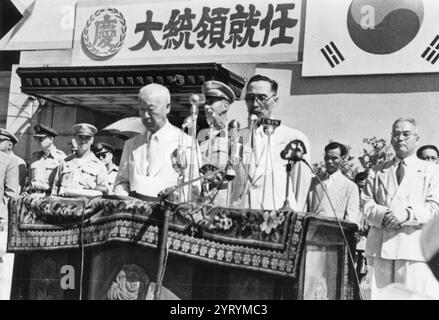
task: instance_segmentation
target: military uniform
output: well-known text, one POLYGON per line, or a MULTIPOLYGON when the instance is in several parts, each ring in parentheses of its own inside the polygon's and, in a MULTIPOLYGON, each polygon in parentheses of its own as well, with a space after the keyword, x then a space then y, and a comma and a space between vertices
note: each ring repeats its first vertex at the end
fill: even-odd
POLYGON ((113 164, 112 164, 111 168, 108 171, 108 188, 110 195, 113 191, 115 182, 117 175, 119 171, 119 167, 117 165, 113 164))
POLYGON ((56 185, 60 189, 54 188, 52 194, 64 195, 66 189, 96 189, 96 187, 103 187, 108 188, 107 176, 108 174, 105 165, 90 151, 80 158, 76 155, 69 155, 60 166, 58 172, 56 179, 56 185))
POLYGON ((108 158, 108 154, 114 155, 114 147, 108 143, 100 142, 95 147, 95 154, 98 159, 100 159, 104 158, 106 160, 100 160, 106 165, 108 173, 108 187, 109 193, 112 193, 117 175, 119 170, 119 167, 113 163, 112 158, 110 159, 108 158))
MULTIPOLYGON (((69 155, 61 164, 58 169, 55 177, 54 186, 52 190, 52 195, 68 196, 77 192, 81 194, 80 190, 94 190, 99 191, 104 190, 108 190, 108 173, 105 166, 95 155, 91 150, 87 150, 80 158, 77 154, 69 155)), ((93 137, 97 130, 93 125, 83 123, 72 126, 72 130, 76 136, 86 136, 93 137)), ((94 193, 84 193, 84 195, 94 195, 94 193)))
MULTIPOLYGON (((29 193, 43 193, 50 194, 58 167, 66 157, 65 153, 57 148, 52 144, 47 151, 37 151, 32 154, 32 157, 30 169, 29 193)), ((37 138, 54 137, 59 134, 51 128, 39 124, 34 127, 36 132, 33 137, 37 138)))
MULTIPOLYGON (((26 183, 27 171, 27 165, 25 161, 14 153, 12 150, 9 154, 17 161, 19 169, 19 184, 20 188, 19 192, 20 194, 23 190, 26 183)), ((11 142, 15 146, 18 142, 18 138, 13 134, 7 130, 2 128, 0 128, 0 140, 7 140, 11 142)))
MULTIPOLYGON (((206 98, 206 102, 205 111, 208 122, 210 122, 210 128, 200 130, 197 136, 200 146, 203 166, 208 165, 212 165, 217 168, 225 168, 229 160, 229 140, 227 128, 220 128, 215 119, 221 118, 224 126, 227 121, 224 116, 226 113, 229 105, 235 101, 236 97, 232 90, 228 86, 221 82, 212 80, 204 83, 201 89, 203 94, 206 98)), ((223 180, 222 183, 210 183, 206 189, 213 190, 213 194, 216 194, 214 201, 215 206, 228 206, 227 196, 228 182, 223 180)))
POLYGON ((19 168, 19 177, 20 193, 23 191, 27 181, 26 180, 28 173, 28 168, 27 164, 24 159, 23 159, 12 152, 11 154, 16 160, 18 164, 19 168))
POLYGON ((220 168, 224 168, 228 161, 228 139, 227 135, 226 130, 202 129, 197 136, 197 140, 199 141, 203 164, 213 164, 220 168))
POLYGON ((52 146, 47 154, 45 152, 41 151, 34 152, 32 155, 32 159, 30 169, 30 176, 29 191, 33 193, 39 192, 43 192, 50 193, 52 188, 56 173, 58 168, 62 162, 66 157, 65 153, 54 146, 52 146))

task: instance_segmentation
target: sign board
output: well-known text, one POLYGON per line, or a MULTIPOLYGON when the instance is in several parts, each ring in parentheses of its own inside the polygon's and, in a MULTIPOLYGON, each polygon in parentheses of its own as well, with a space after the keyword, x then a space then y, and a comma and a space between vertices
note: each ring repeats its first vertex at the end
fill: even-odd
POLYGON ((77 7, 72 65, 103 65, 197 63, 207 62, 230 63, 283 62, 298 61, 301 7, 301 0, 255 0, 243 2, 238 0, 176 1, 118 1, 79 1, 77 7))

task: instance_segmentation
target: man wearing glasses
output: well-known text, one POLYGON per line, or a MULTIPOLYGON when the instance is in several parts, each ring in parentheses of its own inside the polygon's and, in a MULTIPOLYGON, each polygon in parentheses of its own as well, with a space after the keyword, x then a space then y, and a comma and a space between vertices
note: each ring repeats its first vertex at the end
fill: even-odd
POLYGON ((396 155, 394 159, 385 162, 370 170, 364 191, 361 196, 361 203, 364 214, 371 227, 367 237, 365 253, 368 264, 368 273, 366 277, 370 286, 370 299, 385 299, 383 288, 393 283, 401 283, 409 289, 439 299, 439 284, 426 264, 420 245, 420 239, 423 226, 433 218, 439 216, 439 168, 431 162, 421 160, 416 157, 416 149, 420 139, 418 132, 416 121, 410 118, 400 118, 393 123, 391 137, 391 143, 396 155))
POLYGON ((37 193, 45 195, 49 195, 51 192, 56 172, 59 166, 66 157, 65 153, 55 147, 54 140, 58 133, 50 127, 38 124, 34 127, 35 133, 33 136, 41 150, 32 154, 32 159, 30 169, 30 178, 28 190, 29 193, 37 193))
POLYGON ((70 197, 76 197, 80 196, 91 197, 108 193, 107 170, 105 166, 94 154, 91 150, 91 145, 93 144, 94 136, 97 131, 96 127, 87 123, 81 123, 71 126, 77 146, 77 150, 76 154, 68 156, 60 166, 55 177, 54 186, 52 190, 52 195, 56 195, 70 197))
POLYGON ((95 152, 96 157, 102 161, 107 168, 108 176, 108 185, 109 193, 111 194, 113 190, 114 185, 117 174, 118 174, 119 168, 113 161, 114 153, 114 147, 109 144, 101 142, 96 145, 95 152))
MULTIPOLYGON (((285 169, 286 161, 281 158, 280 153, 291 140, 302 140, 307 150, 303 159, 310 160, 310 145, 307 137, 300 131, 283 125, 273 128, 258 124, 262 118, 270 119, 279 101, 277 94, 278 86, 277 82, 265 76, 255 75, 247 82, 245 101, 247 106, 249 123, 248 128, 241 130, 244 146, 244 165, 240 169, 234 181, 234 205, 242 208, 265 209, 278 209, 282 207, 285 199, 286 189, 286 173, 285 169)), ((307 195, 312 177, 311 172, 303 162, 296 162, 293 167, 290 177, 289 190, 289 205, 294 210, 301 211, 305 209, 307 195)))
POLYGON ((423 160, 430 161, 436 164, 439 164, 439 151, 437 147, 433 145, 424 145, 417 150, 417 157, 423 160))

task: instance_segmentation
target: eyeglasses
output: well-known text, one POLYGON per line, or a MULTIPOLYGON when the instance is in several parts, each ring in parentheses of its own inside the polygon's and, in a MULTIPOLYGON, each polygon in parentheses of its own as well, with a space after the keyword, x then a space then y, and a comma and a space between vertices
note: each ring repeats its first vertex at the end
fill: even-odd
POLYGON ((271 98, 275 97, 275 95, 268 97, 264 94, 247 94, 245 97, 245 101, 248 102, 252 102, 256 100, 257 101, 260 103, 264 103, 268 102, 271 98))
POLYGON ((392 132, 391 135, 392 139, 398 140, 396 139, 398 139, 401 134, 404 140, 410 139, 408 138, 412 135, 415 135, 415 133, 409 131, 405 131, 403 132, 392 132))
POLYGON ((46 137, 47 136, 44 137, 38 136, 33 138, 37 141, 43 141, 46 137))

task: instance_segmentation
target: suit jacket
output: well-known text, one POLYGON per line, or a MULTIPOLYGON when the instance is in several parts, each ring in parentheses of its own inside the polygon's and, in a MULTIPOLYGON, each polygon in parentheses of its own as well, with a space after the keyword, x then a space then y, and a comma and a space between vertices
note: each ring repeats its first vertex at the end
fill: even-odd
MULTIPOLYGON (((307 137, 301 131, 285 126, 281 125, 275 129, 270 139, 271 152, 269 152, 268 136, 265 134, 262 125, 257 129, 255 135, 258 135, 260 152, 252 151, 250 130, 246 128, 241 130, 244 146, 243 165, 240 166, 236 177, 233 181, 233 196, 234 206, 256 209, 261 209, 261 203, 264 209, 278 209, 282 207, 285 199, 286 187, 286 173, 285 166, 287 162, 280 157, 281 152, 289 142, 295 139, 302 140, 306 146, 307 152, 304 158, 309 162, 310 156, 310 145, 307 137), (256 159, 256 153, 260 154, 259 159, 256 159)), ((312 175, 311 171, 302 161, 294 165, 290 176, 289 193, 289 202, 292 209, 298 211, 304 211, 306 208, 306 201, 312 175)))
POLYGON ((7 203, 10 198, 19 194, 19 175, 18 164, 16 160, 13 156, 0 152, 0 198, 1 196, 0 205, 0 218, 6 219, 8 218, 7 207, 7 203))
MULTIPOLYGON (((167 122, 162 128, 153 135, 157 138, 157 148, 151 156, 153 164, 149 170, 149 175, 147 166, 148 148, 147 138, 150 133, 148 132, 130 139, 125 142, 119 168, 118 174, 116 178, 114 190, 115 194, 125 195, 130 192, 136 192, 140 194, 153 197, 157 197, 158 193, 169 187, 176 186, 179 182, 179 175, 173 166, 173 159, 172 154, 179 146, 180 141, 186 153, 186 157, 188 165, 184 173, 185 181, 188 181, 189 177, 191 146, 191 138, 176 127, 167 122)), ((201 162, 201 157, 199 149, 197 142, 197 151, 194 157, 194 178, 199 177, 199 166, 201 162)))
POLYGON ((439 166, 412 156, 405 159, 406 165, 405 176, 400 185, 398 185, 395 172, 396 160, 387 161, 370 170, 365 189, 361 196, 361 203, 363 212, 371 226, 366 243, 366 255, 386 259, 402 259, 418 261, 425 261, 421 250, 420 239, 422 224, 439 215, 439 166), (382 229, 381 226, 384 215, 388 209, 395 210, 403 210, 408 207, 412 213, 409 221, 410 225, 404 226, 400 229, 382 229))
MULTIPOLYGON (((334 178, 334 180, 327 190, 328 195, 334 208, 336 214, 339 219, 343 219, 358 224, 360 223, 360 215, 359 192, 357 186, 340 172, 336 172, 334 178)), ((315 176, 311 181, 311 185, 307 203, 309 211, 321 216, 335 218, 328 198, 325 194, 322 184, 321 185, 315 176)))

